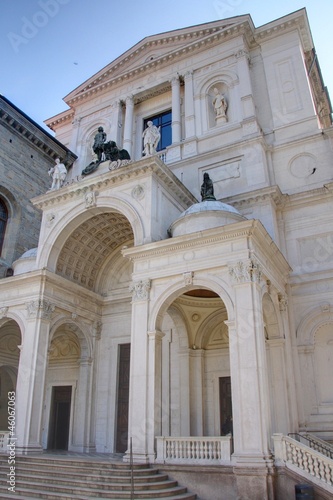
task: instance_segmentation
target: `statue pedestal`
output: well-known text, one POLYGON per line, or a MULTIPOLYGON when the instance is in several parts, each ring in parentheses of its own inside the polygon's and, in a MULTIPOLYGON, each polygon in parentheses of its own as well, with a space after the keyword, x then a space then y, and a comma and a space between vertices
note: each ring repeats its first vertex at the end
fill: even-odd
POLYGON ((216 125, 219 125, 227 122, 227 117, 223 115, 217 115, 215 119, 216 125))

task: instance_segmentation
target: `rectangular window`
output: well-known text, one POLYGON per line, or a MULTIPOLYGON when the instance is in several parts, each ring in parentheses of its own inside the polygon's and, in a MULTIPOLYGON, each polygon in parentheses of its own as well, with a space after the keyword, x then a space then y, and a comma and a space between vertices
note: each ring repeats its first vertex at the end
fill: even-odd
POLYGON ((171 110, 164 112, 145 119, 143 125, 143 130, 145 130, 147 126, 148 121, 152 121, 154 125, 160 129, 161 138, 156 149, 157 152, 163 150, 172 143, 172 131, 171 127, 172 119, 172 114, 171 110))

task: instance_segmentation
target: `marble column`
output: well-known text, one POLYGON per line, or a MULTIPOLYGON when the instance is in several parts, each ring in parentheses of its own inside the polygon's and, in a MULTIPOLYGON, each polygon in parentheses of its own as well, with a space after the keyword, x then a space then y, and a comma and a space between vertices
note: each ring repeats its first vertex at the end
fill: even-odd
POLYGON ((148 442, 148 453, 149 461, 153 462, 155 458, 155 436, 162 436, 162 339, 165 333, 158 331, 148 332, 148 396, 147 407, 148 418, 151 423, 147 428, 148 434, 147 438, 148 442))
MULTIPOLYGON (((129 422, 128 433, 129 443, 132 438, 133 461, 137 462, 144 463, 149 463, 148 448, 148 441, 149 427, 154 426, 154 422, 150 421, 150 415, 148 414, 149 384, 147 375, 148 357, 148 312, 149 300, 150 280, 139 280, 132 283, 130 288, 132 292, 132 317, 130 373, 129 406, 129 422)), ((129 446, 123 461, 130 461, 129 446)))
POLYGON ((178 75, 171 79, 172 93, 172 144, 178 144, 181 140, 181 119, 180 96, 180 80, 178 75))
POLYGON ((49 301, 41 299, 36 299, 27 304, 27 319, 20 356, 17 384, 16 403, 16 450, 18 454, 27 454, 35 452, 42 451, 41 436, 42 415, 43 411, 45 378, 48 356, 48 345, 50 322, 51 317, 54 307, 49 301))
POLYGON ((123 145, 123 149, 127 150, 130 156, 132 156, 132 145, 133 127, 134 105, 134 100, 132 94, 126 98, 125 122, 124 126, 123 145))

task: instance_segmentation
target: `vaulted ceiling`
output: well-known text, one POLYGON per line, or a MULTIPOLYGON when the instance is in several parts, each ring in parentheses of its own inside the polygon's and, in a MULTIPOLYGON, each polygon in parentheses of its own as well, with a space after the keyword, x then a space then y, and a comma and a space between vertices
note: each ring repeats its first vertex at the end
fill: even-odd
POLYGON ((102 213, 94 216, 77 227, 69 236, 60 252, 57 262, 56 273, 91 290, 95 290, 97 280, 104 264, 117 249, 127 243, 133 240, 133 231, 126 217, 119 213, 114 212, 110 213, 102 213))

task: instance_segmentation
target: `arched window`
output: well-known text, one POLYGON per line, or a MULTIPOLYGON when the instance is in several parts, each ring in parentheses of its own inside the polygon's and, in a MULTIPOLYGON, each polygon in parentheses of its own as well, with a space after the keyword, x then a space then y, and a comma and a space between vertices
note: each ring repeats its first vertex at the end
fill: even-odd
POLYGON ((0 197, 0 255, 1 253, 4 239, 6 228, 8 217, 8 211, 6 206, 3 200, 0 197))

